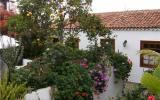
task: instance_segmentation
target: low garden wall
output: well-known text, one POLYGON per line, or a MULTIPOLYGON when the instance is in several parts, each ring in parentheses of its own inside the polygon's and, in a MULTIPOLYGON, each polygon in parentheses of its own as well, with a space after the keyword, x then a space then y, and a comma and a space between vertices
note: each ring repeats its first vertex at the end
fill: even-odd
MULTIPOLYGON (((34 91, 25 95, 25 100, 51 100, 51 96, 52 92, 51 87, 46 87, 48 88, 43 88, 36 91, 34 91)), ((53 100, 53 99, 52 98, 52 100, 53 100)))

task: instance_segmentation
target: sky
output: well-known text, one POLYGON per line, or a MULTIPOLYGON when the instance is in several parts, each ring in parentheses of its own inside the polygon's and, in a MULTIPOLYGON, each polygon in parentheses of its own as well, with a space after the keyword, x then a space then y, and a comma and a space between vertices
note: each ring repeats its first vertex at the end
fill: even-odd
POLYGON ((108 12, 117 11, 121 11, 136 10, 151 9, 160 9, 160 0, 93 0, 92 7, 92 9, 94 13, 103 12, 108 12))

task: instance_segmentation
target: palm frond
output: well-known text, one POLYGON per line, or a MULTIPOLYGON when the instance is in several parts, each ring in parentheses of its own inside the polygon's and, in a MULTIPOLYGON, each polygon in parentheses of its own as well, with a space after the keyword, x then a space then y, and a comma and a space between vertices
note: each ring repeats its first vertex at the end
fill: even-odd
POLYGON ((152 50, 146 49, 142 50, 141 51, 140 49, 139 54, 148 56, 152 56, 153 58, 157 63, 155 64, 159 65, 160 63, 160 53, 157 52, 152 50))
POLYGON ((140 54, 149 56, 160 57, 160 53, 157 52, 152 50, 144 49, 145 50, 140 50, 139 52, 140 54))

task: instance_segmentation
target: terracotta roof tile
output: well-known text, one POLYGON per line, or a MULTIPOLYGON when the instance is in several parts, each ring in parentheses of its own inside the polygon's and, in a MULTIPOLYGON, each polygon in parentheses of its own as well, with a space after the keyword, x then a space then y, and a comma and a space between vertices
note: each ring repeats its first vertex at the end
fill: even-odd
POLYGON ((97 16, 101 18, 103 23, 104 23, 104 25, 110 29, 114 29, 129 28, 160 28, 160 9, 156 9, 158 10, 138 10, 132 11, 116 12, 112 12, 100 13, 96 13, 97 16))

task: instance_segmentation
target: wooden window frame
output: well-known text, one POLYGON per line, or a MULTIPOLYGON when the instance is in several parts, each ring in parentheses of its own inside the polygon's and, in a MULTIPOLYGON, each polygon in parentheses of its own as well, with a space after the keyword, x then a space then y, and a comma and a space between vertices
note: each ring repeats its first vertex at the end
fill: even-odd
MULTIPOLYGON (((140 50, 147 49, 153 50, 157 48, 148 48, 144 47, 145 44, 149 45, 150 44, 157 44, 155 45, 160 44, 160 41, 146 41, 142 40, 141 42, 140 40, 140 50)), ((140 66, 143 67, 150 68, 152 68, 156 65, 146 64, 143 63, 144 59, 143 55, 140 55, 140 66)))

